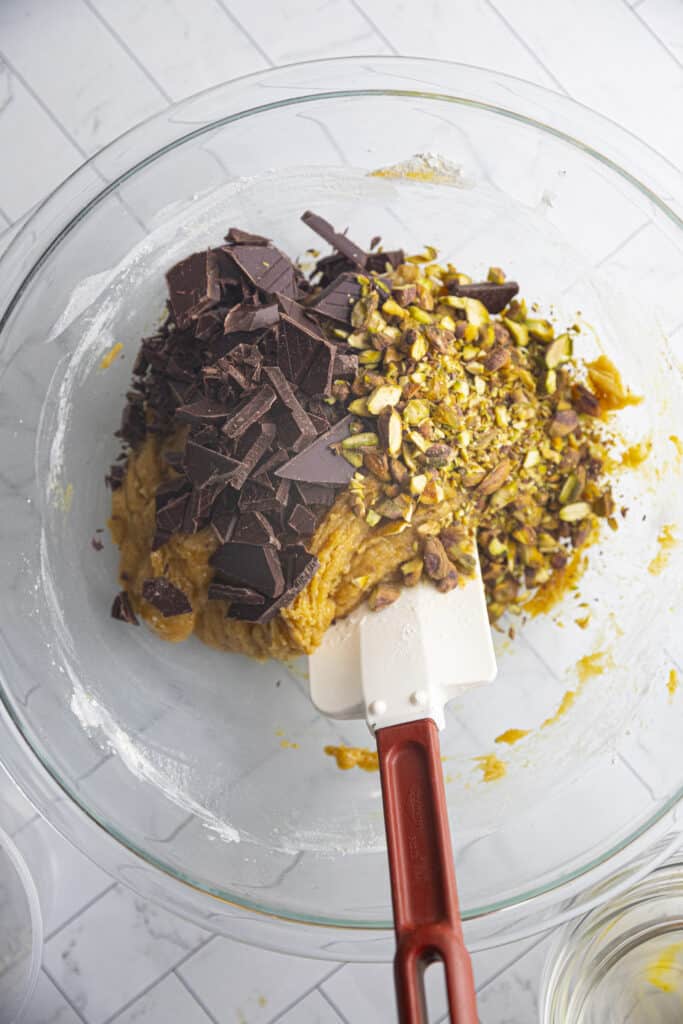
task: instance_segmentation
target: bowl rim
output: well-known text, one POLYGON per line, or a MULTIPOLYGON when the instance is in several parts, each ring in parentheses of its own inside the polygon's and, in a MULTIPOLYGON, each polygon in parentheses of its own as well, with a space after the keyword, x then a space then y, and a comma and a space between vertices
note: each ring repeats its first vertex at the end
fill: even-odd
MULTIPOLYGON (((569 98, 522 79, 481 68, 433 58, 376 56, 335 58, 295 63, 252 73, 212 87, 169 106, 119 136, 75 170, 39 204, 0 258, 0 310, 0 351, 4 333, 30 282, 73 227, 123 182, 172 149, 221 126, 271 110, 302 103, 368 95, 409 96, 446 101, 509 118, 563 141, 603 164, 646 197, 678 233, 683 231, 683 210, 677 197, 683 196, 683 175, 673 164, 625 128, 569 98), (219 97, 235 108, 219 117, 201 121, 201 107, 219 97), (107 164, 117 165, 122 156, 138 148, 144 155, 109 177, 107 164), (341 87, 353 67, 353 81, 381 79, 385 87, 341 87), (263 84, 283 93, 271 102, 252 102, 263 97, 263 84), (157 135, 167 141, 150 149, 149 137, 157 135), (622 158, 633 170, 622 167, 622 158)), ((623 855, 657 832, 683 796, 683 786, 646 822, 603 854, 553 880, 489 906, 466 910, 463 917, 472 923, 533 905, 541 907, 595 884, 596 878, 623 870, 623 855)), ((28 751, 32 769, 39 766, 68 798, 69 809, 169 879, 197 890, 196 884, 135 845, 93 812, 36 750, 4 687, 0 687, 2 723, 13 729, 28 751)), ((215 900, 286 922, 374 935, 391 927, 389 922, 355 924, 276 911, 208 888, 199 890, 215 900)), ((13 773, 50 821, 52 801, 44 798, 34 772, 19 770, 14 757, 13 773)), ((63 820, 56 825, 74 841, 70 832, 82 833, 82 828, 66 828, 63 820)), ((535 930, 549 926, 545 916, 535 930)), ((576 914, 586 909, 579 899, 576 914)), ((83 838, 76 845, 89 845, 83 838)))

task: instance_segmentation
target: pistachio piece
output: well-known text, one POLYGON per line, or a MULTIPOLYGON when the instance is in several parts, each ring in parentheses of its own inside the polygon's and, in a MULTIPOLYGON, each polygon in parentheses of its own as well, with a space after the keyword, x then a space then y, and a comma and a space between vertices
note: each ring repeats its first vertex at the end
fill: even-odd
POLYGON ((459 578, 457 570, 454 566, 450 566, 445 576, 440 580, 436 582, 436 589, 441 593, 448 593, 457 587, 459 582, 459 578))
POLYGON ((385 483, 390 483, 391 479, 388 460, 386 455, 371 451, 363 452, 363 466, 368 472, 379 480, 385 483))
POLYGON ((578 415, 574 409, 567 409, 556 412, 551 422, 549 429, 549 435, 552 437, 565 437, 575 431, 579 424, 578 415))
POLYGON ((360 352, 358 358, 359 364, 364 365, 377 365, 382 359, 382 352, 374 349, 367 349, 360 352))
POLYGON ((402 307, 407 307, 413 303, 417 296, 417 289, 415 284, 409 283, 397 286, 392 289, 392 296, 397 303, 402 307))
POLYGON ((390 455, 396 457, 401 451, 403 432, 401 418, 396 409, 392 407, 388 408, 385 407, 379 415, 377 422, 377 428, 381 445, 390 455))
POLYGON ((488 373, 494 373, 506 366, 510 363, 510 350, 506 347, 499 346, 492 349, 483 361, 484 370, 488 373))
POLYGON ((449 464, 454 459, 455 455, 454 449, 449 445, 445 443, 437 443, 429 446, 424 454, 430 465, 436 467, 443 467, 449 464))
POLYGON ((363 417, 367 417, 369 413, 367 399, 365 396, 354 400, 348 404, 347 408, 349 412, 355 415, 363 417))
POLYGON ((524 460, 523 466, 527 469, 533 468, 539 464, 540 460, 540 454, 538 449, 530 449, 527 453, 524 460))
POLYGON ((508 316, 503 318, 504 323, 511 335, 515 343, 519 347, 527 347, 529 340, 529 332, 526 324, 512 319, 508 316))
POLYGON ((378 435, 372 431, 353 434, 341 441, 341 446, 346 452, 361 448, 374 447, 378 445, 379 441, 378 435))
POLYGON ((388 316, 394 316, 404 320, 408 316, 408 312, 393 298, 390 298, 384 301, 381 308, 383 313, 388 316))
POLYGON ((486 474, 486 475, 478 486, 478 492, 484 495, 489 495, 499 490, 508 478, 512 470, 512 463, 507 459, 503 459, 496 467, 486 474))
POLYGON ((403 577, 403 582, 405 586, 415 586, 420 581, 423 570, 423 563, 421 559, 415 558, 406 562, 401 565, 401 570, 403 577))
POLYGON ((541 342, 547 343, 552 341, 554 337, 554 329, 552 324, 546 319, 532 319, 526 320, 526 326, 530 335, 541 342))
POLYGON ((440 580, 445 578, 451 568, 451 564, 445 549, 441 541, 436 537, 428 537, 424 540, 423 549, 423 562, 425 571, 430 578, 434 580, 440 580))
POLYGON ((430 313, 429 313, 418 306, 413 304, 408 307, 408 311, 413 319, 418 323, 423 324, 430 324, 433 322, 433 318, 430 313))
POLYGON ((396 484, 399 486, 404 486, 408 481, 410 474, 408 468, 399 460, 394 458, 389 461, 389 465, 391 476, 396 484))
POLYGON ((374 589, 368 599, 368 605, 372 611, 378 611, 388 606, 397 600, 400 595, 400 588, 398 585, 389 583, 380 583, 374 589))
POLYGON ((503 270, 497 267, 490 267, 487 276, 487 281, 494 284, 503 284, 506 280, 506 276, 503 270))
POLYGON ((550 369, 554 369, 566 361, 572 356, 573 344, 571 336, 567 333, 563 333, 556 338, 549 346, 545 353, 545 360, 546 366, 550 369))
POLYGON ((377 415, 387 406, 393 407, 400 401, 402 394, 402 388, 396 385, 383 384, 375 388, 367 398, 366 403, 368 412, 373 415, 377 415))
POLYGON ((346 460, 353 466, 356 468, 360 468, 363 463, 363 457, 360 452, 352 451, 342 451, 341 453, 346 460))
POLYGON ((572 523, 585 519, 591 512, 591 506, 586 502, 581 501, 566 505, 561 508, 559 512, 559 517, 563 522, 572 523))

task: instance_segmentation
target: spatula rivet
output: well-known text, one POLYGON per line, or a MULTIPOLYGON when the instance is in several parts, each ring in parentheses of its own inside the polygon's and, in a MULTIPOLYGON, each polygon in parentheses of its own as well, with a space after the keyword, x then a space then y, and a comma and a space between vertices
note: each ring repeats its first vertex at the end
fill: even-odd
POLYGON ((368 707, 368 711, 374 716, 378 716, 382 715, 386 712, 387 708, 386 702, 380 699, 372 701, 368 707))
POLYGON ((410 701, 413 705, 420 706, 425 706, 428 701, 428 694, 423 690, 419 690, 413 692, 410 696, 410 701))

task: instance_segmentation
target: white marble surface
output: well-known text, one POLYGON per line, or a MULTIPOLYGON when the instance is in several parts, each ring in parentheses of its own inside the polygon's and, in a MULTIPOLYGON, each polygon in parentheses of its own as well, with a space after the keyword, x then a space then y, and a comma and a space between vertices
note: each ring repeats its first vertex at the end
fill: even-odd
MULTIPOLYGON (((123 130, 174 101, 222 80, 280 63, 339 54, 401 53, 458 59, 515 74, 574 97, 628 127, 679 166, 683 161, 683 131, 678 113, 683 103, 683 0, 420 0, 329 0, 49 0, 0 0, 0 217, 0 249, 6 246, 26 215, 65 175, 123 130)), ((46 940, 40 981, 26 1018, 28 1024, 292 1024, 386 1024, 393 1019, 390 968, 301 961, 215 938, 122 890, 39 819, 6 779, 0 777, 1 818, 36 871, 47 869, 53 891, 46 909, 46 940)), ((536 1019, 539 977, 548 940, 539 939, 474 957, 482 1024, 530 1024, 536 1019)), ((634 222, 631 236, 606 259, 616 271, 647 245, 647 229, 634 222)), ((680 282, 674 282, 668 325, 683 342, 680 282)), ((444 1005, 437 978, 432 982, 432 1021, 443 1020, 444 1005)))

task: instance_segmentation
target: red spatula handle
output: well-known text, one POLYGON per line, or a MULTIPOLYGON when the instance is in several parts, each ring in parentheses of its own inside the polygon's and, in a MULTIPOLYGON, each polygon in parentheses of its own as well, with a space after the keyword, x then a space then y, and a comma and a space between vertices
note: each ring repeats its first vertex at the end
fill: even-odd
POLYGON ((446 809, 438 730, 431 718, 418 721, 380 729, 376 732, 385 816, 397 950, 395 961, 395 977, 400 1024, 428 1024, 423 979, 426 965, 440 959, 445 968, 451 1024, 477 1024, 476 998, 470 957, 464 944, 458 904, 449 827, 446 809))

